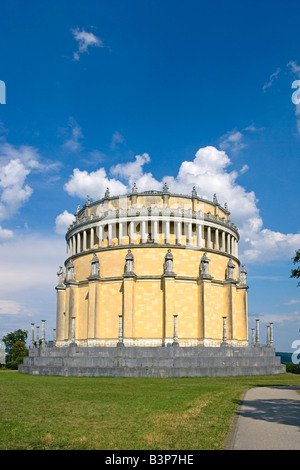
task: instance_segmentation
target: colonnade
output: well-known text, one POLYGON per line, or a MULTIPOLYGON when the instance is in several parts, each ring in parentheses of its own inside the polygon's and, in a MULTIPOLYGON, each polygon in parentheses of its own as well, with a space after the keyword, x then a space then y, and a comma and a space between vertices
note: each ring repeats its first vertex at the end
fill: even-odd
POLYGON ((79 253, 97 248, 104 248, 114 246, 144 244, 148 243, 182 245, 189 247, 210 249, 224 252, 238 258, 238 238, 234 231, 229 228, 217 224, 196 220, 192 220, 188 221, 184 220, 156 219, 149 221, 149 219, 135 218, 138 220, 114 220, 95 223, 89 226, 84 226, 72 231, 67 241, 67 253, 69 257, 79 253))

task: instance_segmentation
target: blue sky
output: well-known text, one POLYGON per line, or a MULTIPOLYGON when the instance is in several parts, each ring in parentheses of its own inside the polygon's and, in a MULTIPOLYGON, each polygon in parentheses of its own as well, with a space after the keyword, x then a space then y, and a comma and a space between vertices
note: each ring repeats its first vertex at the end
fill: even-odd
POLYGON ((135 180, 140 190, 161 188, 165 180, 174 191, 190 194, 195 184, 199 195, 211 198, 216 191, 220 203, 228 203, 232 219, 240 229, 240 259, 248 269, 249 297, 249 330, 254 326, 256 317, 261 319, 261 341, 265 342, 266 324, 273 320, 275 345, 280 351, 292 351, 292 342, 299 339, 300 317, 300 293, 295 280, 289 278, 293 255, 300 246, 299 203, 300 106, 292 102, 292 82, 300 78, 299 18, 300 6, 298 1, 272 2, 146 0, 26 1, 13 0, 1 4, 0 29, 1 58, 0 79, 6 84, 6 103, 0 106, 0 336, 19 328, 30 330, 30 323, 46 319, 47 337, 51 339, 55 321, 57 269, 65 259, 64 231, 78 205, 83 204, 87 193, 95 200, 102 197, 108 185, 113 194, 130 189, 135 180))

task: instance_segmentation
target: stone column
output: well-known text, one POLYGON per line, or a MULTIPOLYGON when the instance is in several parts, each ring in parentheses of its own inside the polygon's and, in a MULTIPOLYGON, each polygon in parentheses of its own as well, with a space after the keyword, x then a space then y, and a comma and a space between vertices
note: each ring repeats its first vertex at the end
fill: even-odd
POLYGON ((260 346, 259 330, 259 319, 256 319, 256 333, 255 342, 255 346, 260 346))
POLYGON ((123 337, 123 315, 120 315, 118 316, 119 320, 118 338, 118 341, 117 346, 120 347, 124 346, 123 337))
POLYGON ((39 347, 40 336, 39 335, 39 326, 36 326, 36 346, 39 347))
POLYGON ((112 246, 112 225, 110 222, 108 225, 108 245, 109 247, 112 246))
POLYGON ((273 324, 274 323, 270 322, 270 347, 271 347, 275 346, 273 344, 273 324))
POLYGON ((270 325, 267 325, 267 337, 266 346, 269 347, 270 347, 270 325))
POLYGON ((153 223, 153 239, 154 243, 156 243, 157 245, 158 239, 158 220, 154 220, 153 223))
POLYGON ((45 321, 47 320, 42 320, 42 345, 45 345, 45 321))
POLYGON ((177 322, 178 315, 173 315, 174 319, 174 328, 173 341, 172 346, 179 346, 178 339, 177 322))
POLYGON ((192 224, 193 223, 189 222, 186 224, 187 230, 187 235, 186 244, 189 246, 193 245, 192 244, 192 224))
POLYGON ((71 326, 71 342, 74 343, 75 343, 75 318, 77 317, 72 316, 71 321, 72 319, 71 326))
POLYGON ((72 253, 73 255, 76 254, 76 239, 75 235, 73 235, 72 240, 72 253))
POLYGON ((34 325, 36 324, 32 323, 31 324, 31 343, 30 348, 34 348, 34 325))
POLYGON ((146 243, 146 222, 144 219, 141 223, 141 241, 143 244, 146 243))
POLYGON ((227 234, 227 253, 230 254, 231 254, 231 242, 230 244, 231 239, 230 241, 231 237, 230 234, 227 234))
POLYGON ((218 250, 219 250, 219 230, 217 229, 215 229, 215 249, 218 250))
POLYGON ((135 222, 131 221, 129 223, 129 243, 132 244, 134 243, 134 223, 135 222))
POLYGON ((80 231, 77 235, 77 253, 80 253, 81 251, 81 236, 80 231))
POLYGON ((206 244, 207 248, 209 248, 210 250, 211 246, 211 227, 209 226, 207 226, 207 246, 206 244))
POLYGON ((178 245, 181 245, 181 221, 177 221, 176 224, 177 233, 176 236, 176 240, 178 245))
POLYGON ((221 346, 226 346, 228 345, 227 340, 226 323, 226 318, 228 317, 224 316, 223 317, 223 334, 221 346))
POLYGON ((170 243, 170 222, 169 220, 165 222, 165 243, 168 244, 170 243))
POLYGON ((94 247, 94 230, 93 226, 90 230, 90 249, 93 249, 94 247))
POLYGON ((56 329, 53 329, 53 344, 55 347, 56 343, 56 329))
POLYGON ((99 225, 98 228, 99 245, 99 248, 102 248, 103 238, 103 225, 99 225))
POLYGON ((252 337, 251 346, 254 347, 255 343, 255 330, 256 329, 252 328, 252 337))
POLYGON ((221 248, 223 252, 226 252, 226 248, 225 235, 225 231, 222 231, 222 248, 221 248))

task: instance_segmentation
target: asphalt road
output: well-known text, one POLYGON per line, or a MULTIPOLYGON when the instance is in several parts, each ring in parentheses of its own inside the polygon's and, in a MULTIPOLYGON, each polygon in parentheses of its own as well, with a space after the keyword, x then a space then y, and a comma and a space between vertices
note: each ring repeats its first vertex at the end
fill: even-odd
POLYGON ((300 394, 296 392, 299 387, 285 386, 279 386, 277 387, 259 387, 248 390, 244 397, 238 413, 234 435, 230 447, 231 450, 300 450, 300 394))

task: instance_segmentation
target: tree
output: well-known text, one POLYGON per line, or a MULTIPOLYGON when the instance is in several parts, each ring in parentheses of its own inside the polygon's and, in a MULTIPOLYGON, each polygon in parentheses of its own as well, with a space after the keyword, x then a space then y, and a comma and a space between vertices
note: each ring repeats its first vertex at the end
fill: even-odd
MULTIPOLYGON (((299 279, 300 277, 300 265, 299 267, 291 270, 291 278, 295 278, 299 279)), ((292 257, 294 265, 300 262, 300 250, 299 248, 296 252, 295 256, 293 259, 292 257)), ((296 285, 299 287, 300 287, 300 282, 296 285)))
POLYGON ((28 334, 28 332, 20 329, 10 333, 3 337, 3 341, 5 342, 7 355, 6 360, 6 366, 8 367, 17 369, 18 365, 23 361, 24 356, 28 355, 28 350, 26 346, 26 342, 28 334))

